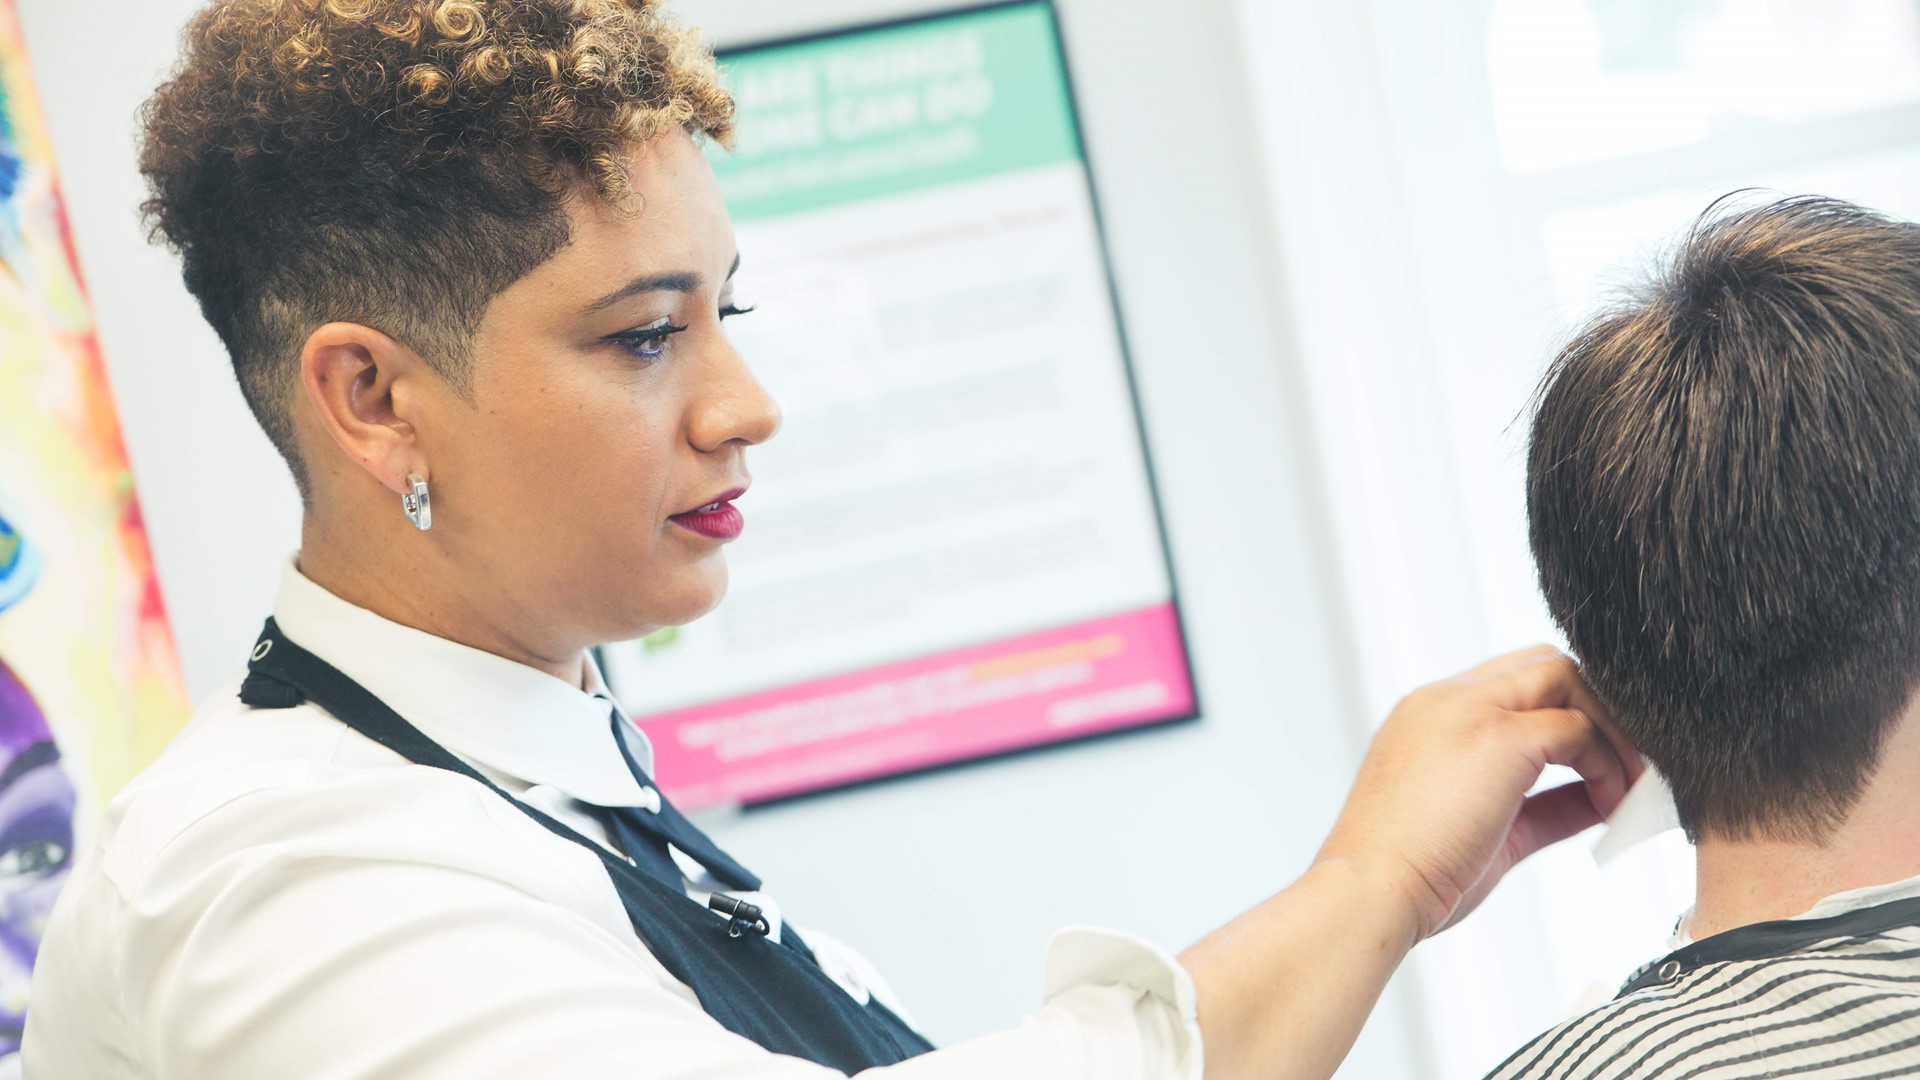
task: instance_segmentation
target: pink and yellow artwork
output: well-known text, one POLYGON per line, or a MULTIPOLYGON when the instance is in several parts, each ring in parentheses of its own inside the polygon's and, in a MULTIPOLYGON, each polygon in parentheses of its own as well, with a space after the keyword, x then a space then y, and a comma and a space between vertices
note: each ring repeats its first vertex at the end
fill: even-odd
POLYGON ((186 698, 56 177, 45 122, 33 89, 13 0, 0 0, 0 1077, 14 1075, 30 977, 44 921, 72 863, 76 835, 114 792, 157 753, 187 716, 186 698))

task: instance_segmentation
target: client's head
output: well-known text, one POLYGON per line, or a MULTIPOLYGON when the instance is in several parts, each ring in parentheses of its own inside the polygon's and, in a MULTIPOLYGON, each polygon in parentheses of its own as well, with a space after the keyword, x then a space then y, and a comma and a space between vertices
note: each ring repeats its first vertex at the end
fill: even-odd
POLYGON ((1530 539, 1547 603, 1593 685, 1627 734, 1668 778, 1690 837, 1822 840, 1843 822, 1874 774, 1890 732, 1904 721, 1920 680, 1920 227, 1830 199, 1795 198, 1763 206, 1718 207, 1700 219, 1652 281, 1582 329, 1555 360, 1539 395, 1527 460, 1530 539))
POLYGON ((523 628, 526 650, 553 655, 698 616, 717 600, 726 579, 718 542, 671 523, 744 484, 741 448, 770 435, 779 417, 719 330, 732 307, 733 232, 714 177, 695 141, 729 137, 733 107, 706 49, 646 0, 215 0, 188 26, 181 65, 145 108, 142 166, 153 194, 145 209, 155 232, 183 256, 185 282, 225 344, 247 401, 307 496, 307 559, 329 534, 361 561, 403 559, 408 592, 446 583, 471 595, 424 598, 434 610, 491 609, 483 618, 523 628), (432 532, 411 533, 400 508, 415 473, 431 485, 432 532))

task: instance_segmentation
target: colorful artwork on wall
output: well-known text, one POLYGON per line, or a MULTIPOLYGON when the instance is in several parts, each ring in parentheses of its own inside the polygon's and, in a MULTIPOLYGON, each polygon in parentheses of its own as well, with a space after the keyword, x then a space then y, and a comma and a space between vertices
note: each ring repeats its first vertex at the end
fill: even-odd
POLYGON ((13 0, 0 0, 0 1077, 14 1075, 31 971, 43 926, 91 815, 170 738, 187 714, 186 698, 53 165, 45 121, 32 86, 13 0))

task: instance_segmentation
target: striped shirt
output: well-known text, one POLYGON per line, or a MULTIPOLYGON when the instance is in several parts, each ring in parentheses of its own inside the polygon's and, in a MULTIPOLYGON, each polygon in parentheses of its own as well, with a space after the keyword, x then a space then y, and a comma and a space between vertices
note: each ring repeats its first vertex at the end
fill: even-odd
POLYGON ((1637 971, 1613 1001, 1542 1034, 1494 1070, 1487 1080, 1749 1080, 1765 1076, 1829 1080, 1920 1075, 1920 898, 1904 898, 1821 918, 1803 918, 1744 926, 1686 946, 1637 971))

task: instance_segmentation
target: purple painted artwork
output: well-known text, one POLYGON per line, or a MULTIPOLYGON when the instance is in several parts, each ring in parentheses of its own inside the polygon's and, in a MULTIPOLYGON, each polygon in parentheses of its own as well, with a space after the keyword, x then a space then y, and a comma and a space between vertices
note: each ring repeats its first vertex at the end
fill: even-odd
MULTIPOLYGON (((18 1053, 33 968, 48 915, 71 868, 77 795, 42 709, 15 671, 0 656, 0 1062, 18 1053)), ((36 553, 6 518, 0 516, 0 613, 18 603, 31 589, 38 571, 36 553)))
POLYGON ((47 918, 71 868, 76 794, 44 717, 29 691, 0 659, 0 1058, 18 1053, 31 976, 47 918))

